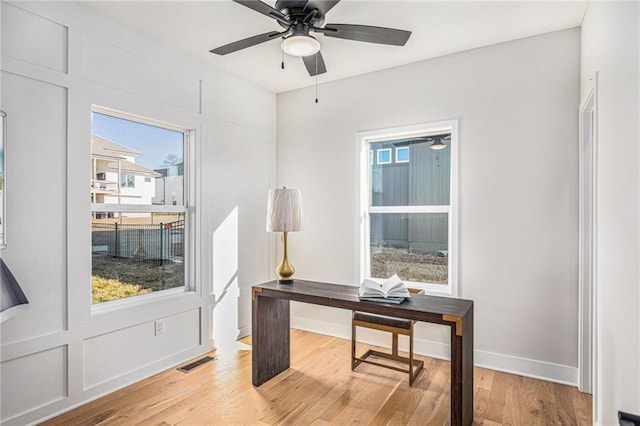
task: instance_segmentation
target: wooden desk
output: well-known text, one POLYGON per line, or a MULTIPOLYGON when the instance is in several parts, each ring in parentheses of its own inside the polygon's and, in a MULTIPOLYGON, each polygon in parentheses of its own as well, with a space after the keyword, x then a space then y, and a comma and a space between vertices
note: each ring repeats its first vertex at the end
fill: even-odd
POLYGON ((252 286, 252 382, 254 386, 259 386, 290 367, 290 300, 350 310, 386 315, 449 326, 451 331, 451 425, 458 426, 472 424, 473 414, 473 302, 469 300, 422 295, 416 295, 399 305, 360 301, 358 297, 358 287, 299 280, 291 284, 281 285, 274 281, 252 286))

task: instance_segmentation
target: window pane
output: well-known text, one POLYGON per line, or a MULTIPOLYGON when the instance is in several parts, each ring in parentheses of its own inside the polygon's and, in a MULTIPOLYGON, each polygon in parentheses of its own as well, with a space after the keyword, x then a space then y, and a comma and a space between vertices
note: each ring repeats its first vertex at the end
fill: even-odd
POLYGON ((407 161, 387 164, 370 164, 370 205, 375 206, 450 205, 450 156, 451 152, 449 134, 407 140, 397 140, 371 143, 370 147, 378 151, 395 148, 408 148, 407 161), (433 143, 438 141, 444 144, 445 148, 440 150, 430 149, 433 143))
POLYGON ((408 162, 410 159, 410 149, 407 145, 407 147, 400 147, 396 148, 396 161, 397 163, 401 163, 408 162))
POLYGON ((93 203, 154 205, 184 205, 184 133, 98 113, 92 112, 92 127, 91 148, 92 156, 91 199, 93 203))
POLYGON ((94 304, 183 286, 185 285, 184 254, 184 213, 127 213, 95 212, 92 221, 92 300, 94 304))
POLYGON ((414 214, 392 213, 376 213, 370 215, 370 265, 371 277, 384 279, 396 274, 403 280, 417 282, 441 284, 448 285, 448 213, 418 213, 414 214))
POLYGON ((387 164, 391 163, 391 149, 379 149, 377 150, 378 164, 387 164))

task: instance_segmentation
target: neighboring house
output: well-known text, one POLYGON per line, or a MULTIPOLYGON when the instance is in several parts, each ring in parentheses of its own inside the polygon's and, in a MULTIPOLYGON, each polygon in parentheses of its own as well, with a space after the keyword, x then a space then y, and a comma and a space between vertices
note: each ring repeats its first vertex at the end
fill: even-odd
POLYGON ((96 203, 152 205, 152 199, 155 195, 155 180, 163 176, 159 173, 135 163, 136 158, 143 154, 127 147, 93 134, 91 138, 92 148, 92 163, 91 202, 96 203))
MULTIPOLYGON (((439 135, 409 140, 398 140, 372 144, 370 152, 371 181, 372 189, 371 197, 373 206, 389 206, 450 205, 450 149, 442 149, 431 148, 436 139, 441 145, 448 135, 439 135)), ((407 214, 397 213, 388 215, 374 214, 370 217, 371 228, 370 242, 373 246, 403 248, 415 253, 438 253, 442 255, 448 252, 448 225, 447 216, 438 214, 407 214)))
POLYGON ((182 161, 179 163, 154 170, 161 176, 156 178, 155 193, 153 200, 153 204, 160 205, 182 205, 184 201, 184 196, 183 192, 184 184, 184 162, 182 161))

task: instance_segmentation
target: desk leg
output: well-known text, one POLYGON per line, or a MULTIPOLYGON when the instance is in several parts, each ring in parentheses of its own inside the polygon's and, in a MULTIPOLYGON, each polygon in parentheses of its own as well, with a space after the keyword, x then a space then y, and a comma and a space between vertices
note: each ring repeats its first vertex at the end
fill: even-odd
POLYGON ((290 367, 290 306, 288 300, 262 296, 254 288, 252 304, 252 382, 254 386, 259 386, 290 367))
POLYGON ((473 355, 474 351, 473 340, 473 308, 471 308, 465 317, 461 318, 461 324, 452 324, 451 329, 451 423, 454 426, 464 426, 471 425, 473 421, 473 355))

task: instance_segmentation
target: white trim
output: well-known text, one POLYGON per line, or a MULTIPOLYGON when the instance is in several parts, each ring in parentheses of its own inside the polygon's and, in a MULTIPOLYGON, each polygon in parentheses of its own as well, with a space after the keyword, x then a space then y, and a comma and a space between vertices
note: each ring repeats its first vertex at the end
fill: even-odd
POLYGON ((195 170, 190 166, 195 154, 195 130, 182 127, 99 106, 91 104, 91 112, 105 115, 181 133, 183 142, 183 205, 157 205, 90 203, 90 212, 153 213, 183 213, 185 222, 184 239, 184 262, 183 285, 179 287, 137 296, 119 299, 90 305, 90 317, 106 314, 116 311, 127 309, 136 309, 150 302, 171 303, 166 301, 170 298, 174 299, 188 293, 193 293, 197 290, 195 282, 196 273, 195 264, 196 219, 194 209, 190 205, 190 200, 195 200, 195 170))
POLYGON ((46 421, 77 408, 104 397, 117 391, 180 365, 195 358, 210 352, 213 348, 199 347, 188 348, 183 351, 167 356, 167 357, 154 360, 122 375, 112 379, 108 384, 113 384, 113 387, 102 386, 98 392, 93 393, 85 391, 90 396, 68 406, 56 403, 34 408, 29 411, 18 414, 8 419, 4 419, 5 422, 20 418, 20 423, 38 423, 46 421), (53 412, 45 409, 53 405, 55 408, 53 412), (32 421, 22 420, 23 417, 32 421))
POLYGON ((599 91, 599 71, 596 71, 594 77, 594 102, 595 106, 594 111, 593 166, 593 174, 594 178, 593 187, 593 203, 594 207, 593 220, 593 255, 592 306, 592 327, 593 331, 592 338, 592 364, 591 368, 592 380, 592 407, 594 423, 600 423, 600 407, 601 403, 599 393, 599 376, 600 372, 598 354, 599 339, 598 298, 598 234, 598 211, 597 206, 599 205, 598 196, 598 190, 599 138, 599 100, 600 96, 599 91))
POLYGON ((591 351, 593 331, 592 324, 592 311, 591 288, 592 282, 588 278, 589 274, 593 280, 592 269, 585 261, 592 264, 593 243, 589 238, 593 238, 593 178, 592 174, 593 162, 592 119, 584 116, 588 114, 591 115, 594 107, 594 93, 592 89, 585 102, 579 109, 579 163, 580 167, 579 186, 579 296, 578 369, 579 373, 578 380, 580 391, 591 393, 591 351), (585 210, 587 199, 591 203, 588 214, 585 210), (584 274, 586 267, 590 269, 588 274, 584 274), (585 223, 588 218, 590 223, 585 223), (591 129, 584 128, 590 126, 591 129), (587 232, 586 227, 590 227, 587 232))
POLYGON ((359 133, 357 133, 355 142, 356 158, 355 170, 360 171, 356 174, 356 191, 359 201, 356 206, 357 210, 355 216, 355 227, 357 239, 357 243, 355 246, 356 253, 354 258, 358 260, 355 265, 355 275, 357 282, 361 282, 366 275, 366 270, 367 248, 370 244, 369 233, 364 231, 369 228, 368 221, 368 214, 366 214, 368 206, 368 173, 362 172, 363 165, 367 163, 367 170, 373 164, 368 164, 366 160, 366 152, 370 150, 368 145, 361 138, 359 133))
POLYGON ((456 137, 457 135, 458 123, 458 119, 404 126, 392 128, 357 132, 358 140, 366 139, 370 143, 385 141, 393 139, 404 139, 413 138, 436 135, 451 132, 453 137, 453 126, 455 127, 456 137))
POLYGON ((393 158, 392 153, 392 149, 390 148, 384 148, 380 149, 377 149, 376 152, 377 164, 381 165, 392 164, 393 158), (389 155, 389 161, 381 161, 380 158, 380 154, 383 152, 387 152, 389 155))
MULTIPOLYGON (((2 123, 0 147, 3 157, 0 165, 2 173, 2 187, 0 190, 0 194, 2 199, 0 207, 0 250, 6 248, 6 235, 7 201, 6 196, 7 156, 7 113, 0 109, 0 122, 2 123)), ((0 319, 0 323, 4 321, 0 319)))
POLYGON ((459 124, 458 120, 452 120, 448 122, 451 129, 451 140, 449 146, 451 150, 451 179, 450 183, 451 191, 450 195, 449 232, 449 257, 448 264, 449 270, 448 272, 451 294, 456 297, 459 295, 458 268, 459 262, 459 242, 458 238, 459 228, 458 214, 459 206, 459 181, 458 177, 459 173, 459 124))
POLYGON ((186 213, 189 209, 185 206, 163 205, 151 205, 129 204, 107 204, 95 203, 91 205, 91 212, 102 212, 147 213, 186 213))
POLYGON ((91 311, 91 315, 98 315, 130 307, 139 306, 153 301, 162 300, 166 298, 173 297, 187 293, 188 291, 185 286, 173 288, 141 295, 123 298, 105 302, 94 304, 92 304, 91 311))
POLYGON ((449 284, 445 286, 427 283, 410 283, 416 286, 441 295, 458 297, 458 192, 459 142, 458 119, 451 120, 378 130, 366 131, 356 133, 356 157, 358 161, 357 168, 360 172, 357 177, 356 187, 360 196, 356 221, 358 232, 358 241, 356 257, 359 261, 356 270, 358 283, 369 276, 370 238, 369 231, 369 214, 374 213, 444 213, 448 214, 449 227, 448 232, 448 272, 449 284), (422 137, 450 132, 451 140, 448 146, 451 150, 450 206, 370 206, 370 174, 371 166, 366 160, 364 153, 368 151, 371 143, 380 142, 403 138, 407 139, 422 137))
POLYGON ((188 130, 183 127, 144 117, 129 113, 122 112, 117 110, 91 104, 91 111, 100 114, 135 122, 165 129, 182 133, 186 133, 188 130))
MULTIPOLYGON (((502 354, 474 349, 474 366, 510 373, 572 386, 577 386, 577 367, 570 366, 543 361, 524 358, 506 354, 502 354)), ((336 323, 291 315, 291 327, 294 328, 344 339, 351 339, 351 326, 347 323, 336 323)), ((423 339, 414 338, 414 353, 439 359, 450 360, 450 344, 423 339)), ((358 342, 376 345, 389 348, 389 342, 386 335, 379 339, 366 337, 359 333, 358 342)), ((400 345, 401 350, 406 350, 401 340, 400 345)))
POLYGON ((579 282, 578 379, 578 386, 580 391, 593 394, 593 414, 594 421, 598 420, 598 402, 597 393, 598 387, 597 338, 597 199, 598 97, 598 72, 596 72, 593 81, 593 86, 579 110, 579 153, 580 175, 579 262, 579 282), (584 197, 590 197, 589 215, 591 220, 587 224, 583 207, 585 203, 584 197), (590 265, 585 265, 585 251, 589 253, 590 265), (587 268, 591 277, 590 281, 583 275, 587 268), (585 166, 588 161, 588 175, 585 175, 585 166), (585 227, 589 228, 589 235, 585 234, 585 227), (585 118, 587 114, 591 115, 585 122, 585 118), (588 150, 586 159, 584 149, 588 150), (590 236, 590 241, 585 239, 590 236), (590 125, 590 129, 585 128, 590 125))
POLYGON ((497 353, 479 350, 474 350, 474 366, 520 375, 527 377, 538 379, 571 386, 577 386, 577 368, 570 366, 497 353))
POLYGON ((408 146, 404 146, 400 147, 396 147, 395 150, 395 162, 400 164, 403 163, 409 163, 410 161, 410 147, 408 146), (405 160, 399 160, 398 157, 398 151, 400 150, 405 150, 408 152, 409 158, 405 160))
POLYGON ((451 209, 450 206, 437 206, 432 206, 370 206, 368 209, 369 213, 450 213, 451 209))

